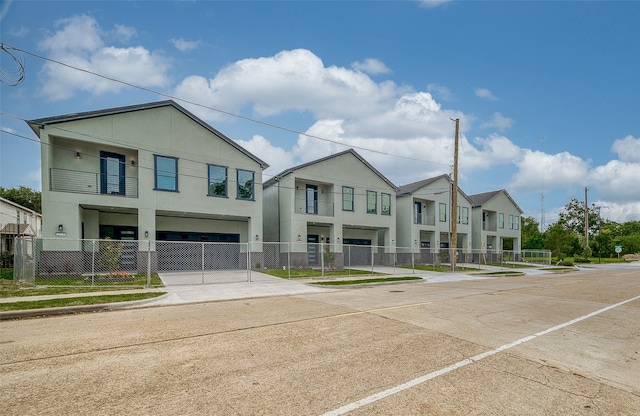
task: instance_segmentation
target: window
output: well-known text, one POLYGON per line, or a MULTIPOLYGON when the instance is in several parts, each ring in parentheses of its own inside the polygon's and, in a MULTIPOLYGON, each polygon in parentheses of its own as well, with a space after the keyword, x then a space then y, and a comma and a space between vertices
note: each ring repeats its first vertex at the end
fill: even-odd
POLYGON ((439 203, 439 221, 441 222, 445 222, 447 221, 447 217, 446 212, 447 208, 445 203, 439 203))
POLYGON ((373 191, 367 191, 367 213, 374 214, 378 213, 377 212, 377 192, 373 191))
POLYGON ((503 213, 499 213, 499 228, 504 228, 504 215, 503 213))
POLYGON ((254 172, 237 169, 237 198, 245 200, 254 200, 254 172))
POLYGON ((509 229, 513 230, 514 228, 514 217, 513 215, 509 215, 509 229))
POLYGON ((318 214, 318 186, 316 185, 306 184, 306 214, 318 214))
POLYGON ((381 193, 381 214, 384 215, 391 215, 391 195, 386 193, 381 193))
POLYGON ((354 189, 351 187, 342 186, 342 207, 343 211, 354 211, 354 189))
POLYGON ((100 190, 101 194, 120 195, 125 195, 125 156, 123 155, 109 152, 100 151, 100 190))
POLYGON ((514 223, 515 227, 515 230, 519 230, 520 226, 519 228, 520 217, 519 216, 515 216, 514 218, 515 224, 514 223))
POLYGON ((468 207, 462 207, 462 224, 468 224, 469 222, 469 212, 468 207))
POLYGON ((458 206, 456 208, 456 220, 458 224, 461 223, 461 208, 462 207, 458 206))
POLYGON ((155 190, 178 191, 178 159, 173 157, 154 155, 155 161, 155 190))
POLYGON ((208 174, 209 180, 208 191, 208 195, 211 196, 228 197, 227 190, 227 168, 225 167, 213 165, 208 165, 208 174))

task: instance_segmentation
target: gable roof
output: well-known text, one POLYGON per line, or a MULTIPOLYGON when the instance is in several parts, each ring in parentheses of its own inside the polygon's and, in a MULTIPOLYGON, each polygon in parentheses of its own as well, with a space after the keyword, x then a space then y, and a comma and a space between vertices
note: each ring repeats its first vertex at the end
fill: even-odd
POLYGON ((513 199, 506 190, 502 189, 500 190, 490 191, 488 192, 471 195, 469 197, 472 202, 474 208, 479 207, 484 205, 491 200, 501 193, 504 193, 507 197, 513 204, 518 210, 522 214, 524 212, 513 199))
POLYGON ((8 223, 0 230, 0 234, 13 235, 26 235, 31 236, 35 235, 32 228, 29 224, 24 224, 8 223))
POLYGON ((259 164, 263 170, 269 168, 268 164, 239 145, 234 141, 193 114, 172 100, 161 101, 142 104, 91 111, 70 114, 30 120, 26 121, 35 134, 39 136, 39 129, 45 126, 74 121, 121 114, 147 110, 165 107, 172 107, 191 119, 195 122, 259 164))
POLYGON ((348 154, 351 154, 360 161, 397 192, 398 187, 376 169, 354 150, 349 148, 348 150, 334 154, 299 165, 285 170, 275 175, 271 178, 263 183, 264 188, 265 187, 271 186, 281 178, 296 171, 337 157, 348 154))
POLYGON ((449 175, 443 174, 436 177, 429 178, 408 184, 398 187, 398 196, 402 196, 404 195, 411 194, 424 187, 439 180, 444 178, 448 181, 450 181, 449 175))

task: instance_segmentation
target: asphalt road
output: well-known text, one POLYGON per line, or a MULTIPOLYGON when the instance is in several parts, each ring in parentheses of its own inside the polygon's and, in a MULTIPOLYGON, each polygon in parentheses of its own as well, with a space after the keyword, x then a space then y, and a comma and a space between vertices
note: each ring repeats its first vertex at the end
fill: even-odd
POLYGON ((637 415, 640 408, 640 267, 632 266, 566 273, 435 283, 424 282, 328 290, 318 293, 189 304, 0 322, 0 402, 3 415, 131 414, 264 415, 453 415, 637 415))

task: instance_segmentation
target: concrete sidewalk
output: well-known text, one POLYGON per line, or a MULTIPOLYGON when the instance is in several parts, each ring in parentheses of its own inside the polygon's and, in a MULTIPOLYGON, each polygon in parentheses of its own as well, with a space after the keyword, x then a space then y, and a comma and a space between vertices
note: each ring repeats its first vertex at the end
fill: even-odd
MULTIPOLYGON (((22 317, 85 312, 114 309, 121 309, 171 305, 274 296, 294 295, 315 293, 331 290, 335 291, 336 287, 325 287, 312 285, 313 282, 335 280, 347 280, 367 278, 372 276, 346 276, 337 278, 333 277, 309 279, 284 279, 257 272, 251 272, 251 282, 244 282, 186 285, 170 285, 160 288, 154 288, 51 295, 20 297, 0 298, 0 304, 66 298, 109 295, 129 293, 166 292, 166 294, 155 298, 137 301, 79 306, 0 312, 0 320, 7 319, 14 319, 22 317)), ((466 280, 475 280, 495 278, 495 276, 478 275, 476 271, 467 273, 450 273, 404 270, 400 268, 390 268, 376 272, 387 273, 384 277, 415 276, 420 277, 424 283, 439 283, 466 280)), ((514 271, 529 274, 545 273, 543 270, 533 269, 509 269, 514 271)))

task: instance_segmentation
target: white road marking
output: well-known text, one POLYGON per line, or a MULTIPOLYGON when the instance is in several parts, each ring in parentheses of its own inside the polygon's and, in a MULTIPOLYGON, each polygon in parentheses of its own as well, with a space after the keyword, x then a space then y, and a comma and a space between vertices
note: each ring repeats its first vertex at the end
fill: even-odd
POLYGON ((413 387, 467 365, 491 356, 544 335, 558 330, 600 314, 630 302, 640 299, 640 295, 606 307, 577 318, 555 326, 488 351, 463 360, 444 368, 422 376, 402 384, 372 395, 346 405, 332 411, 326 412, 321 416, 334 416, 341 415, 405 390, 413 387))

